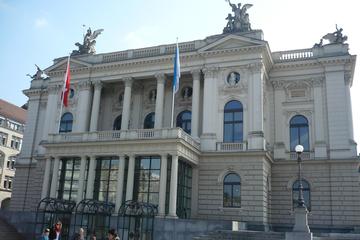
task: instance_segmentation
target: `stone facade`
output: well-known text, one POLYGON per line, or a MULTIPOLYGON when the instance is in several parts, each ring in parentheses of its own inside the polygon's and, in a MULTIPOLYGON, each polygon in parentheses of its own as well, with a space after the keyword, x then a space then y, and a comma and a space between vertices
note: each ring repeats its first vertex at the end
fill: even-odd
POLYGON ((180 163, 190 164, 192 171, 191 194, 191 218, 241 221, 256 229, 265 229, 290 226, 293 222, 292 188, 297 176, 296 155, 291 148, 290 120, 295 116, 303 116, 307 121, 308 147, 302 156, 304 160, 304 178, 310 185, 311 213, 309 217, 310 227, 322 229, 352 229, 360 226, 360 211, 357 203, 360 199, 359 180, 359 163, 353 135, 350 94, 356 57, 348 53, 348 45, 341 43, 312 48, 281 52, 271 52, 268 43, 262 39, 262 31, 258 30, 243 33, 216 35, 202 40, 180 43, 181 78, 179 92, 175 95, 174 124, 178 115, 184 111, 191 111, 191 134, 179 128, 171 128, 172 80, 174 44, 102 54, 73 56, 70 61, 72 78, 71 84, 74 94, 69 100, 69 105, 60 112, 61 106, 60 96, 67 58, 54 59, 54 64, 45 70, 51 80, 33 80, 30 89, 23 91, 29 98, 29 116, 19 166, 20 173, 15 182, 12 209, 35 211, 36 204, 44 197, 59 197, 61 162, 66 158, 78 157, 80 162, 78 192, 75 202, 79 202, 84 197, 93 198, 97 161, 104 156, 112 156, 119 160, 115 204, 117 210, 124 200, 134 199, 137 181, 134 175, 137 161, 143 156, 158 156, 161 160, 158 198, 159 216, 176 217, 179 172, 177 170, 180 163), (225 139, 226 132, 224 125, 226 106, 231 101, 241 102, 242 120, 241 139, 230 141, 225 139), (240 206, 230 207, 224 205, 224 178, 231 173, 240 177, 240 206), (58 133, 60 117, 66 112, 72 113, 72 133, 58 133), (152 129, 144 129, 144 122, 148 114, 154 112, 154 125, 152 129), (28 194, 24 193, 25 184, 28 194))

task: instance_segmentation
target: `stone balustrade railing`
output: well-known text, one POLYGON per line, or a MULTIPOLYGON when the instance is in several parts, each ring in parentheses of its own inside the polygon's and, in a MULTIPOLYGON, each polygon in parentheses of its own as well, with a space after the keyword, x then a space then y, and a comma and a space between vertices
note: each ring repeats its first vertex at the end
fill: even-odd
POLYGON ((314 54, 313 49, 309 48, 311 49, 302 49, 286 51, 273 52, 272 55, 274 62, 294 61, 297 60, 309 59, 314 57, 314 54))
POLYGON ((180 138, 194 147, 200 150, 200 143, 194 140, 191 136, 186 133, 180 128, 164 128, 162 129, 137 129, 114 131, 100 131, 94 132, 72 133, 49 134, 48 143, 76 142, 107 141, 137 140, 148 139, 175 139, 180 138))
MULTIPOLYGON (((314 159, 314 152, 303 152, 301 155, 301 159, 304 160, 310 160, 314 159)), ((295 152, 289 152, 289 159, 292 160, 297 160, 297 153, 295 152)))
MULTIPOLYGON (((140 58, 157 56, 164 55, 173 54, 175 51, 176 46, 177 45, 174 44, 170 45, 165 45, 153 47, 137 49, 121 51, 110 54, 104 54, 102 57, 102 62, 106 63, 111 62, 140 58)), ((180 43, 179 46, 179 51, 181 52, 185 52, 194 51, 195 49, 195 41, 191 42, 180 43)))
POLYGON ((217 151, 230 152, 246 151, 247 150, 247 146, 246 142, 239 142, 231 143, 217 142, 216 145, 216 149, 217 151))

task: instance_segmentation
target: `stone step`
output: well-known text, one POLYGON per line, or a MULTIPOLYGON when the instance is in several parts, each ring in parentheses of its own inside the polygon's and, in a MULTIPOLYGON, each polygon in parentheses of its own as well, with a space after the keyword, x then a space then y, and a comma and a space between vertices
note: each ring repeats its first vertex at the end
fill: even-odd
POLYGON ((24 239, 16 230, 14 227, 9 224, 4 220, 0 218, 0 239, 3 240, 20 240, 24 239))
POLYGON ((246 240, 285 240, 285 233, 273 232, 269 232, 247 231, 233 231, 222 230, 214 232, 209 232, 208 234, 192 238, 194 240, 246 240))
POLYGON ((360 240, 360 234, 342 233, 319 233, 321 234, 316 234, 316 236, 314 236, 313 240, 360 240))

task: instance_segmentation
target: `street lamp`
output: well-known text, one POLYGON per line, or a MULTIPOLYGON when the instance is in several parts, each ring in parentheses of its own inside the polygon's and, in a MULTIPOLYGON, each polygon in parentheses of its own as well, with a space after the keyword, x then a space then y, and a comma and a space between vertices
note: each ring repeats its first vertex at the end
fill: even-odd
POLYGON ((298 176, 299 186, 298 203, 298 207, 305 208, 303 207, 307 208, 306 207, 304 203, 303 191, 302 178, 302 173, 301 164, 302 162, 301 155, 304 150, 304 147, 301 145, 297 145, 295 148, 296 154, 297 152, 298 170, 298 176))

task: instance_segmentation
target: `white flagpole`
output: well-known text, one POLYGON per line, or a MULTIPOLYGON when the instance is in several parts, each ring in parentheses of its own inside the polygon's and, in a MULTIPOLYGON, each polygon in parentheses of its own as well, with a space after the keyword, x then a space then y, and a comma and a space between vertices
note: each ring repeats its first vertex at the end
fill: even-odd
POLYGON ((63 87, 61 95, 61 103, 60 114, 58 124, 58 130, 56 131, 60 131, 60 127, 62 114, 64 97, 65 90, 66 86, 66 82, 68 73, 68 71, 70 71, 69 60, 70 62, 70 54, 69 54, 67 63, 66 68, 66 70, 64 78, 63 87), (69 65, 69 69, 68 68, 69 65))
MULTIPOLYGON (((174 86, 174 80, 176 76, 174 75, 173 81, 173 85, 172 90, 173 90, 172 93, 173 91, 172 98, 172 102, 171 119, 171 128, 173 128, 174 124, 174 108, 175 92, 175 87, 177 86, 174 86)), ((174 74, 178 74, 176 73, 175 72, 175 68, 177 67, 176 64, 177 58, 179 58, 179 56, 176 56, 176 55, 180 53, 177 53, 178 45, 178 39, 177 37, 176 46, 175 52, 176 54, 175 53, 174 66, 174 74)))

